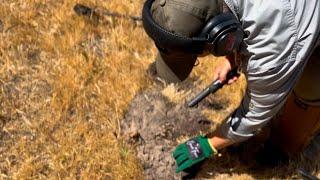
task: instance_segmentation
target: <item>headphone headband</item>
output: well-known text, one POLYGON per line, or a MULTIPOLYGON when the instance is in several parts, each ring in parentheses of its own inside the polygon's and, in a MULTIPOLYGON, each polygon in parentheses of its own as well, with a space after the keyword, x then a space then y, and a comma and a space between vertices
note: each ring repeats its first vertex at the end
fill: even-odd
POLYGON ((143 26, 146 32, 154 41, 157 46, 161 48, 174 51, 176 50, 191 54, 198 54, 202 53, 204 47, 206 42, 207 42, 207 38, 203 38, 197 37, 191 38, 175 34, 163 28, 154 21, 150 10, 153 2, 155 1, 153 0, 147 0, 145 4, 144 5, 142 15, 143 22, 143 26))
POLYGON ((143 26, 146 32, 153 40, 158 48, 164 52, 177 51, 182 52, 188 54, 201 54, 205 49, 210 51, 212 54, 221 56, 230 54, 239 47, 243 37, 243 32, 240 24, 237 20, 232 13, 224 13, 216 16, 209 20, 206 25, 203 29, 199 36, 190 38, 188 37, 175 34, 163 28, 158 24, 154 21, 151 13, 151 9, 152 5, 155 0, 148 0, 144 3, 142 14, 143 26))

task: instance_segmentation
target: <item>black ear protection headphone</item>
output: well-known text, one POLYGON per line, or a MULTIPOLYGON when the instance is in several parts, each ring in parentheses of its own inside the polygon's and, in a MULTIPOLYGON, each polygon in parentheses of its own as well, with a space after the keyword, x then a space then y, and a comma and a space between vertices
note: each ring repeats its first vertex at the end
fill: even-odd
POLYGON ((205 51, 209 52, 216 56, 224 56, 232 54, 236 50, 238 49, 244 37, 244 33, 240 24, 232 13, 223 13, 216 16, 209 20, 202 30, 202 32, 196 37, 191 37, 191 38, 175 34, 171 32, 166 30, 159 25, 153 20, 151 12, 151 7, 154 0, 147 0, 144 5, 142 14, 143 26, 146 32, 154 41, 159 50, 165 53, 170 53, 170 51, 178 51, 190 54, 201 54, 205 51))

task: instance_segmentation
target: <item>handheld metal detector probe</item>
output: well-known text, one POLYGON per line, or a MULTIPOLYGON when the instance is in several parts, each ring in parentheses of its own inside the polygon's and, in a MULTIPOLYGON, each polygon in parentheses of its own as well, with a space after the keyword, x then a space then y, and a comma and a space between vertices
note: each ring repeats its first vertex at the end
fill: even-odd
POLYGON ((216 80, 214 81, 202 91, 194 98, 190 101, 188 103, 188 107, 193 107, 195 106, 210 94, 213 93, 214 93, 219 89, 223 87, 228 81, 229 80, 236 76, 239 76, 238 68, 237 67, 228 72, 226 80, 223 82, 219 81, 221 80, 216 80))

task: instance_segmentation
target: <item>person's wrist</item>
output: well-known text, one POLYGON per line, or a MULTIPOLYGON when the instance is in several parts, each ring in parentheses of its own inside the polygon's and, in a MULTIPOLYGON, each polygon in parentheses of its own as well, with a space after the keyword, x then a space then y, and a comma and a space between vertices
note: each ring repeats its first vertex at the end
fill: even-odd
POLYGON ((213 147, 218 151, 221 149, 222 149, 234 143, 234 142, 225 136, 222 132, 221 126, 219 126, 213 133, 208 140, 213 147))
POLYGON ((213 155, 218 154, 218 151, 214 146, 209 138, 207 138, 208 144, 209 144, 211 149, 212 149, 213 153, 213 155))
POLYGON ((204 151, 206 157, 209 157, 218 153, 218 151, 216 149, 211 143, 209 138, 203 136, 199 136, 195 139, 199 139, 198 140, 204 151))
POLYGON ((237 64, 236 59, 234 54, 231 55, 227 56, 226 57, 227 61, 230 63, 231 69, 237 66, 237 64))

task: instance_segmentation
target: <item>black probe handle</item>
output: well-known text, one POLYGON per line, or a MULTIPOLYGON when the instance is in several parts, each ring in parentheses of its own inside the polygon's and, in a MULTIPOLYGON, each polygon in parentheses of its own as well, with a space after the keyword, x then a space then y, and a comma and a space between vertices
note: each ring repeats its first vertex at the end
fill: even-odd
POLYGON ((210 94, 217 91, 219 89, 223 86, 223 82, 222 84, 220 80, 217 80, 212 83, 206 88, 201 92, 194 98, 188 103, 188 107, 193 107, 195 106, 206 97, 210 94))
POLYGON ((219 81, 221 80, 216 80, 213 82, 188 103, 188 107, 194 107, 196 105, 206 97, 210 94, 215 92, 222 87, 223 87, 223 85, 227 83, 229 79, 233 78, 234 77, 240 75, 238 74, 238 70, 239 69, 235 68, 230 71, 229 71, 227 75, 227 79, 223 82, 219 81))

